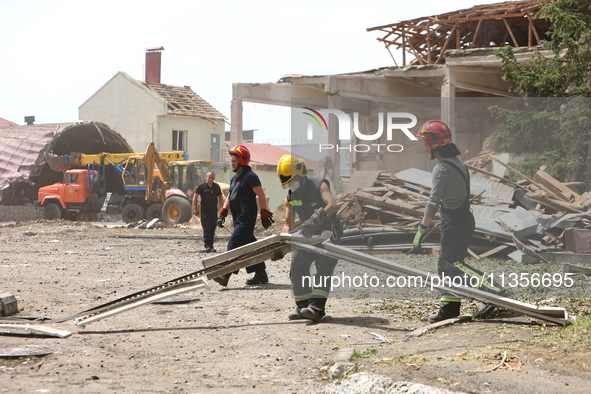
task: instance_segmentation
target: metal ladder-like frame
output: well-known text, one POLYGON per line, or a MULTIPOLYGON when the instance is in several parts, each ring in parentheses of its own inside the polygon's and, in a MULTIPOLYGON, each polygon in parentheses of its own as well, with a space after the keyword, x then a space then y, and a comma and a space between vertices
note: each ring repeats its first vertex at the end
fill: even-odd
POLYGON ((569 317, 565 309, 560 307, 540 307, 482 291, 474 288, 463 286, 445 287, 432 282, 432 274, 392 262, 378 257, 372 256, 334 244, 324 237, 305 238, 298 234, 281 234, 271 236, 263 239, 203 260, 204 268, 200 270, 156 286, 98 306, 71 316, 48 321, 56 323, 74 319, 75 324, 83 327, 88 324, 150 303, 183 293, 208 286, 207 280, 223 274, 247 267, 272 258, 279 253, 284 255, 296 249, 303 249, 322 255, 347 261, 394 276, 412 276, 421 278, 426 287, 449 291, 461 297, 470 298, 514 311, 538 319, 562 325, 569 325, 569 317), (324 248, 318 247, 320 243, 324 248))

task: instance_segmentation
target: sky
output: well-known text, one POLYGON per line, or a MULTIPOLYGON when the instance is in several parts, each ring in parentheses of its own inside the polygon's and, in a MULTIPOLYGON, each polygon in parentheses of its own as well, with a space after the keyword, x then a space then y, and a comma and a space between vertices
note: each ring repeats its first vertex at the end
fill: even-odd
MULTIPOLYGON (((323 75, 361 71, 395 65, 390 54, 377 39, 383 32, 366 32, 367 28, 498 2, 488 0, 420 0, 416 1, 384 0, 269 1, 265 0, 237 1, 232 0, 202 1, 105 0, 99 1, 59 0, 0 0, 0 52, 0 117, 21 125, 25 116, 35 116, 37 123, 65 123, 78 121, 78 107, 121 70, 137 80, 144 81, 145 48, 163 45, 161 84, 189 87, 229 119, 233 83, 259 83, 276 82, 286 74, 323 75)), ((290 109, 250 103, 244 103, 243 129, 256 129, 255 139, 261 143, 290 137, 290 109)), ((402 52, 393 52, 397 62, 401 65, 402 52)))

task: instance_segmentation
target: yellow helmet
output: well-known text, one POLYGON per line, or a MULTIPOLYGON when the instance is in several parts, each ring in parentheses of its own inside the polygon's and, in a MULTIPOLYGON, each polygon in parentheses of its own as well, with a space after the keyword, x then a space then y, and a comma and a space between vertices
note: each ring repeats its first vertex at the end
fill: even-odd
POLYGON ((286 154, 282 156, 278 163, 277 168, 277 174, 280 180, 282 186, 284 186, 290 182, 293 176, 298 175, 304 177, 307 173, 305 160, 299 159, 286 154))

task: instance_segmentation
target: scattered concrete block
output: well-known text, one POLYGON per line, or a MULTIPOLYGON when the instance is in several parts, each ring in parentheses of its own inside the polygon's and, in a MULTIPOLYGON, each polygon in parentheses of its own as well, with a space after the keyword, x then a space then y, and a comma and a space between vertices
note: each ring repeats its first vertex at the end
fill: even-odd
POLYGON ((337 379, 342 377, 351 369, 355 368, 355 364, 351 362, 349 362, 339 361, 332 365, 329 370, 329 375, 332 380, 337 379))
POLYGON ((14 295, 6 293, 0 293, 0 316, 10 316, 18 313, 17 301, 14 295))
POLYGON ((340 348, 336 353, 334 357, 334 361, 350 361, 351 358, 354 352, 354 348, 340 348))

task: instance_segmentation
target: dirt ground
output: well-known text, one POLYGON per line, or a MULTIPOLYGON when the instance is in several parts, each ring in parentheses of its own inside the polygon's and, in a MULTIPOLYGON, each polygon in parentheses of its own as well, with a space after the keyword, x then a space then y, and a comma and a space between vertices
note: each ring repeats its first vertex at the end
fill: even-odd
MULTIPOLYGON (((327 305, 332 318, 317 324, 286 319, 293 306, 288 276, 290 260, 290 254, 281 260, 267 263, 271 284, 247 287, 244 282, 249 276, 243 270, 231 280, 226 290, 211 280, 210 288, 186 293, 172 299, 178 303, 147 305, 80 328, 70 321, 45 325, 73 333, 66 338, 0 334, 0 349, 37 345, 52 348, 56 353, 42 357, 0 358, 0 392, 69 393, 304 393, 323 392, 331 381, 327 370, 339 348, 354 348, 354 370, 384 375, 395 381, 409 381, 465 393, 591 393, 591 347, 588 343, 588 332, 571 330, 501 310, 488 318, 440 328, 414 339, 404 340, 407 334, 427 324, 427 317, 437 309, 437 295, 423 289, 370 295, 356 291, 336 292, 327 305), (372 332, 386 338, 390 343, 378 343, 372 332), (493 370, 504 356, 507 363, 493 370)), ((201 269, 204 248, 197 229, 183 228, 139 230, 95 224, 60 221, 0 224, 0 291, 18 296, 19 317, 58 318, 71 315, 201 269)), ((547 294, 529 295, 526 301, 566 307, 570 313, 589 317, 588 277, 577 278, 578 291, 556 296, 547 294)), ((436 268, 436 256, 387 255, 398 263, 436 268)), ((361 273, 359 266, 341 261, 335 273, 361 273)), ((218 229, 217 252, 225 251, 227 232, 218 229)), ((461 313, 471 313, 476 305, 465 301, 461 313)))

